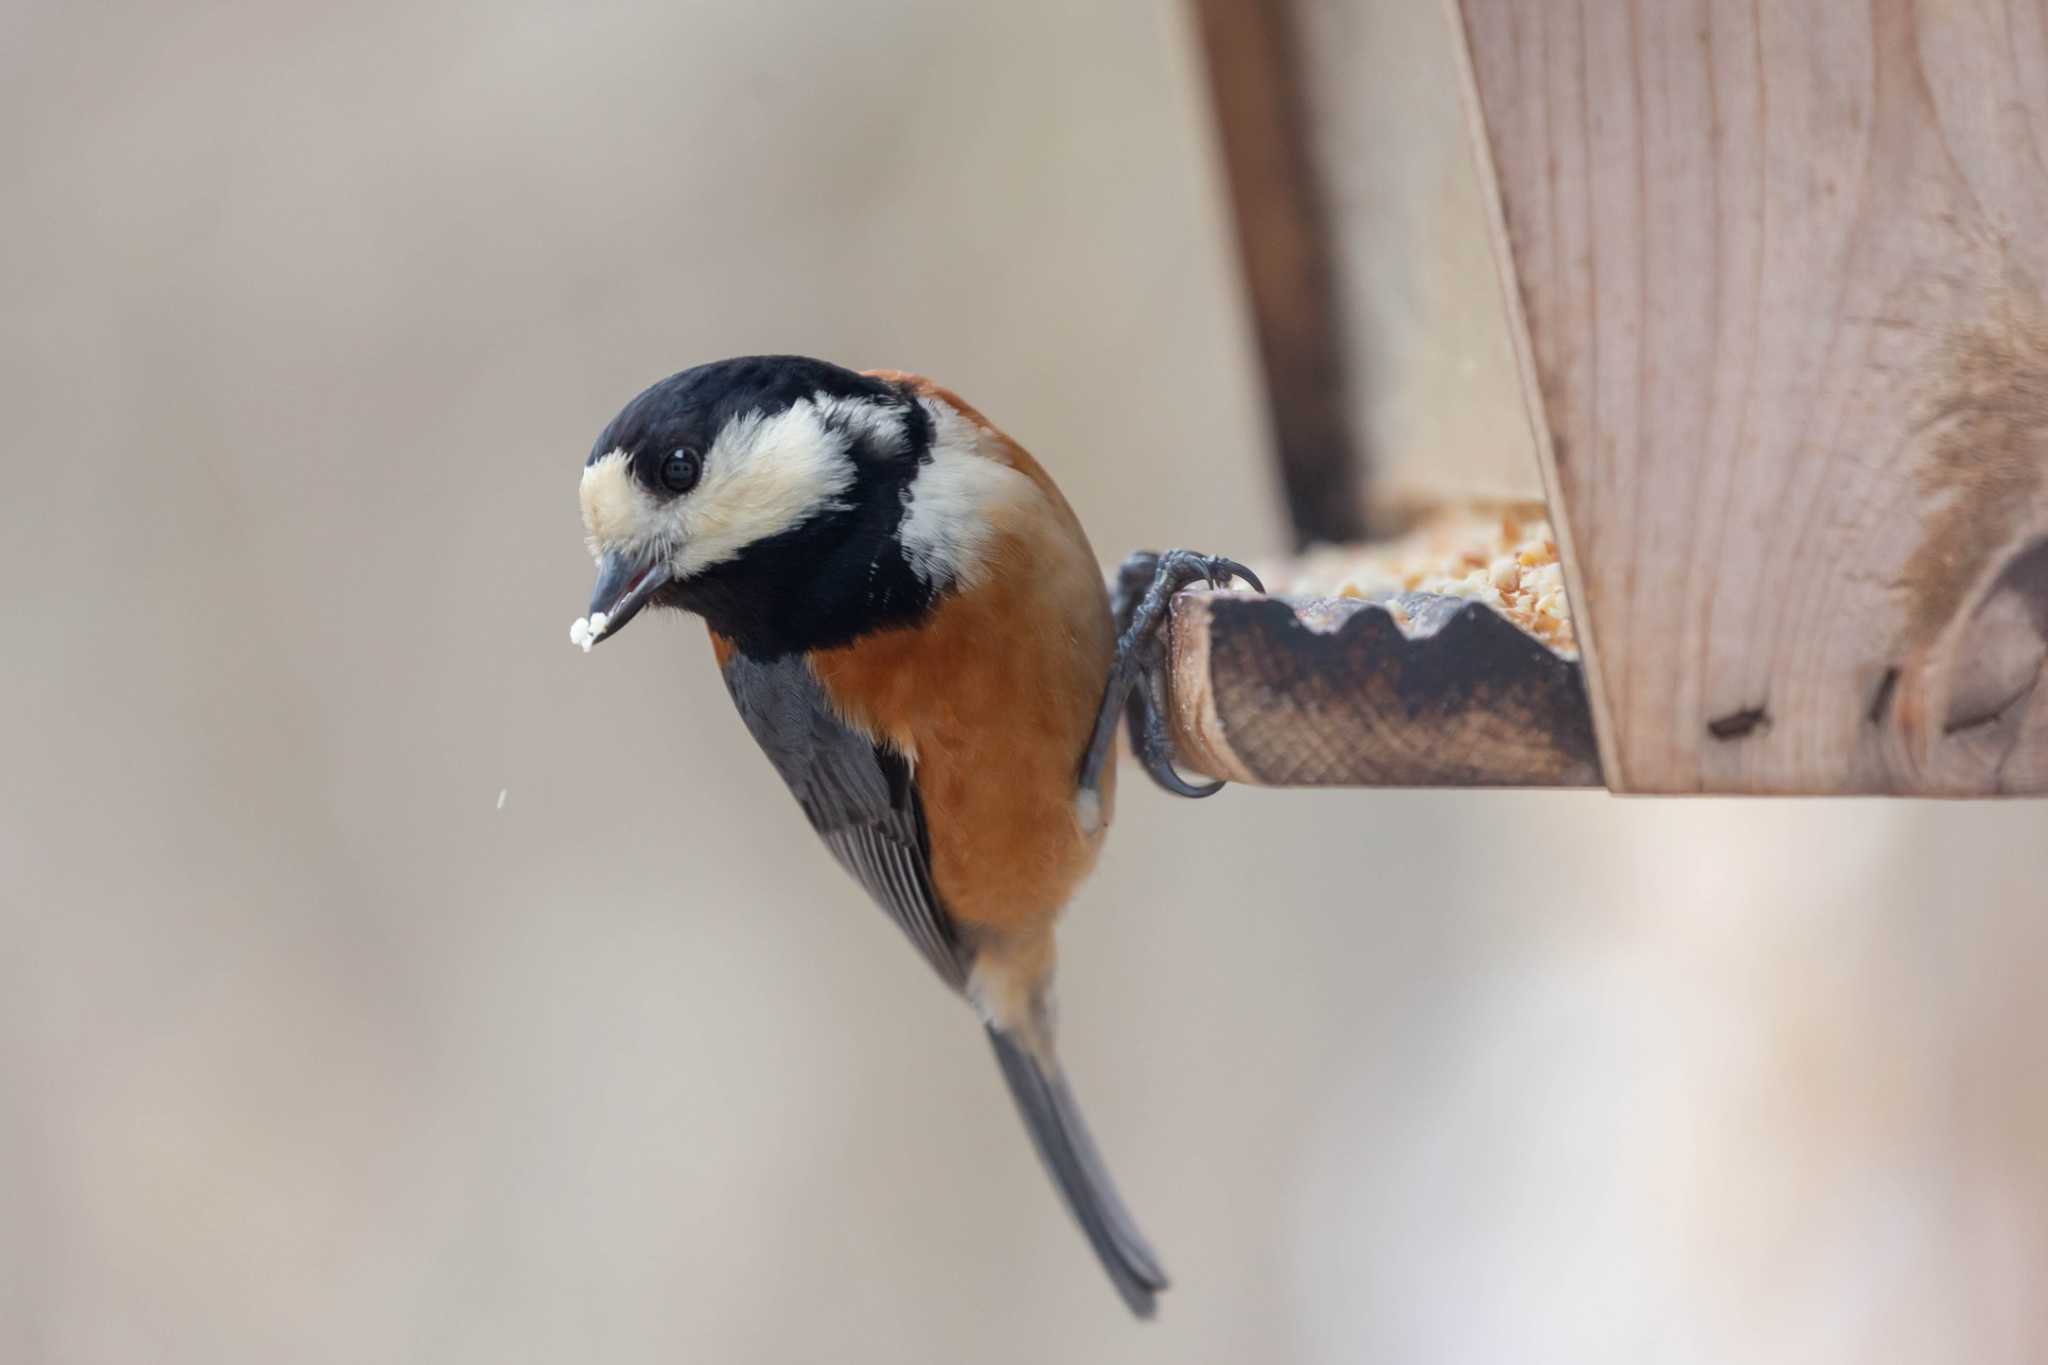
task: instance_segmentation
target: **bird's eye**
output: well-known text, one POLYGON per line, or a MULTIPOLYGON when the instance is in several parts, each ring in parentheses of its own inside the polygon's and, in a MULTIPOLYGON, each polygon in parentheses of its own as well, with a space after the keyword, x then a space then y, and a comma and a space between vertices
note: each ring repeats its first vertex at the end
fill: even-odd
POLYGON ((676 494, 686 493, 699 481, 702 469, 702 457, 695 449, 684 447, 671 452, 664 460, 660 468, 660 479, 665 488, 676 494))

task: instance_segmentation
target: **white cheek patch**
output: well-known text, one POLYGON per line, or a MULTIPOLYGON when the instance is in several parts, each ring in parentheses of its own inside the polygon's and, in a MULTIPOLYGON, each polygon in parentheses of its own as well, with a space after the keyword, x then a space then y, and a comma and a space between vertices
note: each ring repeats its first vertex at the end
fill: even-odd
POLYGON ((771 417, 754 414, 734 420, 721 433, 706 456, 704 474, 697 488, 673 504, 674 547, 669 566, 679 580, 739 556, 748 546, 794 528, 818 514, 846 507, 843 496, 856 480, 847 434, 827 428, 815 403, 806 399, 771 417))
POLYGON ((821 412, 821 403, 804 400, 773 416, 750 414, 730 422, 707 453, 701 482, 687 494, 673 499, 656 498, 633 477, 630 458, 623 450, 610 452, 584 469, 580 489, 583 518, 594 554, 615 550, 637 558, 664 559, 678 580, 738 557, 751 544, 788 531, 819 514, 847 507, 844 496, 856 479, 850 444, 856 434, 885 448, 907 442, 901 417, 870 411, 867 406, 832 400, 833 412, 821 412))
POLYGON ((934 423, 931 455, 910 484, 910 499, 898 533, 906 560, 920 579, 934 586, 972 587, 984 579, 997 508, 1034 496, 1036 489, 1027 476, 983 451, 983 430, 946 404, 929 401, 924 404, 934 423))
POLYGON ((623 451, 612 451, 584 469, 579 489, 584 526, 594 549, 643 549, 661 530, 658 506, 632 476, 629 456, 623 451))

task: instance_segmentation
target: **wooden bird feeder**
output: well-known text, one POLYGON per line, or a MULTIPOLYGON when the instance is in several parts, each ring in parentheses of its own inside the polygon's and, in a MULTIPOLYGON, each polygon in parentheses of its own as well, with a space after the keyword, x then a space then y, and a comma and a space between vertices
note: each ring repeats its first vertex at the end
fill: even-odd
MULTIPOLYGON (((1482 601, 1437 590, 1183 594, 1174 605, 1172 716, 1185 767, 1240 781, 1300 785, 1603 785, 1621 792, 1985 795, 2048 794, 2048 48, 2048 0, 1784 0, 1764 7, 1713 0, 1449 0, 1433 53, 1386 39, 1416 8, 1357 0, 1195 0, 1288 505, 1301 543, 1383 539, 1432 504, 1495 509, 1536 497, 1561 561, 1573 649, 1482 601), (1388 378, 1365 371, 1375 287, 1423 240, 1435 271, 1461 233, 1490 245, 1504 342, 1454 378, 1400 376, 1435 405, 1387 437, 1388 378), (1527 420, 1477 451, 1471 411, 1513 371, 1527 420), (1401 211, 1402 181, 1377 160, 1417 147, 1447 170, 1401 211), (1386 121, 1367 107, 1389 81, 1402 99, 1439 99, 1444 118, 1386 121)), ((1439 329, 1413 329, 1421 353, 1439 329)))

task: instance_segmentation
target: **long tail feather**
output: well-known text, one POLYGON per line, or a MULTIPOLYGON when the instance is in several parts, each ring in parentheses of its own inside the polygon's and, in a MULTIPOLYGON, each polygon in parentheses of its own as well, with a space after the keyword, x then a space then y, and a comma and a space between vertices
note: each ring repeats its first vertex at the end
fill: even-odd
POLYGON ((1157 1258, 1121 1200, 1082 1119, 1078 1106, 1057 1067, 1044 1068, 1024 1047, 996 1028, 987 1029, 1001 1069, 1041 1160, 1125 1302, 1138 1317, 1150 1318, 1155 1310, 1155 1295, 1169 1284, 1157 1258))

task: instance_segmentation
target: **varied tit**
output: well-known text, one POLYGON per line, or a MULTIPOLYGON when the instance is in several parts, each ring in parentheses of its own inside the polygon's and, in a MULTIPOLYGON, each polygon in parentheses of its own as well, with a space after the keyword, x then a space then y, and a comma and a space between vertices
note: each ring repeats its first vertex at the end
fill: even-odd
POLYGON ((907 935, 944 982, 975 1006, 1042 1161, 1125 1301, 1144 1316, 1168 1281, 1107 1174, 1055 1058, 1052 1013, 1055 920, 1095 861, 1113 808, 1115 725, 1128 709, 1135 748, 1154 778, 1181 795, 1208 795, 1173 772, 1167 752, 1160 631, 1169 597, 1188 582, 1257 581, 1235 562, 1178 551, 1133 557, 1111 602, 1083 528, 1050 477, 1024 450, 953 394, 911 374, 852 371, 801 357, 750 357, 702 365, 656 384, 630 402, 596 440, 581 477, 581 510, 599 575, 588 613, 570 632, 585 649, 614 635, 648 605, 676 607, 706 619, 715 656, 739 713, 826 846, 907 935))

